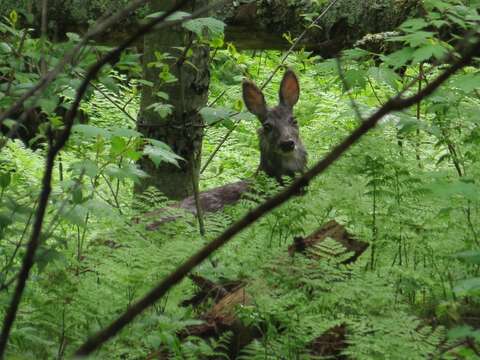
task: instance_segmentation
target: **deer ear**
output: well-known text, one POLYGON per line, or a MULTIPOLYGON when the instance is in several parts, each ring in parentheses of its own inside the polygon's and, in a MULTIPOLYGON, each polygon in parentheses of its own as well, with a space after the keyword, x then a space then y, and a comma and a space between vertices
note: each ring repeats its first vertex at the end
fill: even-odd
POLYGON ((261 90, 252 82, 248 80, 244 80, 243 85, 243 98, 246 106, 250 112, 261 118, 265 116, 267 112, 267 108, 264 96, 261 90))
POLYGON ((300 88, 297 76, 295 74, 292 70, 288 69, 285 73, 281 82, 279 96, 280 102, 282 105, 286 105, 292 108, 297 102, 299 98, 300 88))

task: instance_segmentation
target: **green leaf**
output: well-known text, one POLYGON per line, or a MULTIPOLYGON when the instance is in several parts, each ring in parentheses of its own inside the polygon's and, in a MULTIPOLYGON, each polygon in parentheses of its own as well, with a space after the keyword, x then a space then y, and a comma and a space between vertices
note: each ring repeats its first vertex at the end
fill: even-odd
POLYGON ((449 330, 447 335, 450 340, 458 340, 467 338, 467 337, 476 339, 478 341, 480 338, 480 331, 479 331, 468 325, 461 325, 463 326, 458 326, 453 328, 449 330))
POLYGON ((168 145, 160 141, 149 139, 151 144, 144 147, 143 154, 149 157, 156 166, 158 167, 161 162, 166 162, 174 165, 178 167, 178 161, 184 159, 179 156, 172 151, 168 145))
POLYGON ((53 263, 53 262, 65 259, 65 258, 62 253, 52 248, 50 248, 40 247, 37 252, 35 258, 35 263, 37 264, 39 272, 43 272, 46 267, 49 263, 53 263))
POLYGON ((403 41, 410 45, 410 46, 414 48, 427 44, 431 41, 435 34, 433 32, 423 31, 416 31, 412 33, 410 33, 405 35, 397 36, 387 39, 387 41, 403 41))
POLYGON ((152 348, 155 349, 159 348, 162 342, 160 335, 156 334, 150 334, 152 335, 148 335, 145 340, 147 345, 152 348))
POLYGON ((122 137, 131 138, 142 137, 142 134, 139 132, 135 130, 126 128, 116 128, 110 131, 113 136, 118 136, 122 137))
POLYGON ((466 263, 480 265, 480 251, 478 250, 468 250, 470 251, 465 251, 454 255, 454 257, 466 263))
POLYGON ((81 40, 81 38, 79 34, 71 32, 67 32, 66 35, 69 41, 76 42, 80 42, 81 40))
POLYGON ((55 110, 57 106, 58 102, 58 99, 55 97, 51 98, 43 98, 38 101, 38 103, 45 114, 52 114, 55 110))
POLYGON ((11 213, 5 212, 5 211, 0 213, 0 229, 3 229, 7 227, 13 223, 11 213))
POLYGON ((85 227, 85 219, 88 212, 88 210, 83 206, 79 204, 75 204, 72 206, 67 208, 61 209, 60 213, 61 217, 69 222, 74 225, 85 227))
POLYGON ((423 19, 419 18, 415 18, 413 19, 409 19, 402 23, 399 28, 404 31, 408 32, 412 32, 420 30, 428 26, 429 24, 423 19))
POLYGON ((371 56, 371 54, 367 51, 363 49, 359 48, 354 48, 352 49, 348 49, 343 51, 342 54, 345 59, 357 60, 358 61, 366 58, 371 56))
POLYGON ((4 189, 10 185, 11 181, 11 173, 9 172, 3 172, 5 173, 0 173, 0 186, 3 190, 4 189))
POLYGON ((433 57, 437 59, 441 59, 447 52, 445 48, 438 44, 434 45, 430 44, 419 48, 415 50, 412 57, 413 57, 412 61, 415 63, 419 63, 428 60, 433 57))
POLYGON ((148 177, 147 173, 140 169, 134 164, 127 164, 121 167, 115 164, 111 164, 106 167, 105 172, 108 176, 122 180, 129 179, 135 181, 133 182, 137 182, 142 178, 148 177))
POLYGON ((458 294, 461 295, 476 295, 480 294, 480 278, 478 277, 476 278, 472 278, 461 281, 455 286, 453 290, 458 294))
POLYGON ((84 201, 83 206, 87 208, 88 210, 96 215, 105 217, 112 214, 111 209, 111 207, 104 202, 98 199, 93 198, 95 199, 88 199, 85 203, 84 201))
POLYGON ((15 25, 17 23, 18 19, 18 13, 14 10, 12 10, 9 15, 10 20, 13 25, 15 25))
POLYGON ((205 18, 197 18, 192 20, 186 21, 183 25, 183 27, 201 37, 203 36, 206 30, 212 37, 218 37, 224 34, 225 23, 219 20, 212 17, 207 17, 205 18))
POLYGON ((110 152, 113 157, 117 156, 122 153, 126 150, 128 146, 127 142, 123 137, 115 136, 111 138, 111 147, 110 152))
POLYGON ((399 134, 407 134, 412 132, 422 127, 422 122, 420 121, 416 118, 403 113, 399 113, 401 114, 398 114, 399 120, 397 124, 397 127, 399 131, 399 134))
POLYGON ((203 119, 207 125, 211 125, 220 121, 227 119, 231 116, 232 112, 230 109, 223 107, 211 108, 213 107, 203 107, 199 112, 203 119))
POLYGON ((366 75, 365 71, 358 69, 351 69, 349 70, 345 71, 344 76, 347 88, 343 90, 348 90, 355 87, 363 89, 367 83, 365 74, 366 75))
POLYGON ((441 196, 447 199, 453 196, 461 196, 467 199, 472 201, 476 201, 480 200, 480 193, 477 185, 473 183, 460 180, 449 182, 444 182, 440 181, 432 184, 429 187, 431 191, 438 196, 441 196))
POLYGON ((81 135, 87 138, 94 138, 101 137, 107 138, 111 137, 109 131, 95 126, 83 124, 77 124, 73 126, 73 132, 81 135))
POLYGON ((398 89, 398 84, 401 80, 399 75, 397 74, 392 70, 388 68, 382 67, 372 67, 368 69, 368 75, 375 79, 376 82, 380 83, 384 83, 396 90, 398 89))
POLYGON ((154 83, 153 82, 142 79, 138 79, 140 80, 137 80, 137 82, 145 86, 149 87, 153 87, 154 85, 154 83))
POLYGON ((167 101, 169 100, 169 95, 166 93, 162 91, 158 91, 157 93, 156 91, 156 96, 159 98, 164 100, 167 101))
POLYGON ((72 200, 74 204, 79 204, 83 202, 83 193, 81 188, 79 187, 77 187, 73 190, 72 195, 72 200))
POLYGON ((156 112, 162 119, 165 118, 173 113, 173 106, 170 104, 162 104, 164 103, 156 102, 158 103, 154 103, 147 107, 147 110, 152 110, 156 112))
POLYGON ((411 61, 414 51, 415 50, 409 47, 406 47, 393 53, 388 55, 389 56, 382 57, 383 61, 388 65, 396 69, 401 67, 405 65, 410 61, 411 61))
POLYGON ((453 86, 465 92, 471 92, 475 90, 480 89, 480 73, 476 72, 478 73, 460 74, 454 77, 451 83, 452 85, 453 86))
POLYGON ((12 52, 12 49, 9 44, 4 42, 0 42, 0 53, 3 53, 8 54, 12 52))
POLYGON ((435 8, 441 11, 449 10, 448 9, 452 6, 451 2, 447 1, 439 0, 424 0, 424 4, 426 8, 430 10, 435 8))
POLYGON ((99 79, 102 84, 103 85, 110 91, 113 93, 117 93, 119 89, 118 86, 118 85, 114 78, 109 74, 99 79))
POLYGON ((98 173, 98 168, 96 162, 92 160, 88 159, 85 160, 76 162, 72 164, 70 168, 75 175, 85 174, 87 176, 91 178, 95 177, 98 173))

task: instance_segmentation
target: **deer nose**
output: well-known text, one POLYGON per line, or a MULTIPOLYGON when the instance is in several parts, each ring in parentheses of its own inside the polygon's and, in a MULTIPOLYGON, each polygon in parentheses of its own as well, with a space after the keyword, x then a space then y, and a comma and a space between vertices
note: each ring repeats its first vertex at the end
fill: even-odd
POLYGON ((280 145, 281 150, 286 152, 289 151, 293 151, 295 147, 295 142, 292 140, 288 140, 286 141, 282 141, 280 145))

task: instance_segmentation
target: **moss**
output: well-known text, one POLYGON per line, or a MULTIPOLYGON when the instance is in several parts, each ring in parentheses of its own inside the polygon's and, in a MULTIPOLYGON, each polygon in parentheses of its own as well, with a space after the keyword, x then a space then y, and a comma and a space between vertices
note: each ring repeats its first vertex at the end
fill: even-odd
MULTIPOLYGON (((304 40, 304 44, 318 44, 317 49, 324 49, 325 54, 335 54, 341 49, 352 45, 367 34, 380 33, 393 30, 411 14, 415 14, 421 4, 421 0, 364 0, 360 1, 340 0, 325 14, 316 28, 311 28, 304 40)), ((232 0, 218 10, 212 15, 224 21, 229 25, 238 25, 242 29, 249 29, 252 34, 263 32, 276 35, 280 42, 285 43, 280 35, 287 32, 295 36, 301 33, 319 13, 323 11, 330 0, 232 0)), ((115 10, 120 8, 130 1, 127 0, 49 0, 49 16, 51 20, 49 28, 54 39, 62 38, 66 32, 82 32, 88 27, 88 23, 110 10, 115 10)), ((5 14, 14 4, 16 8, 25 8, 30 4, 30 10, 37 14, 36 23, 39 23, 38 8, 40 1, 22 0, 4 0, 0 6, 5 14)), ((112 31, 101 39, 108 43, 117 41, 119 36, 124 36, 125 32, 112 31)), ((119 28, 123 30, 137 26, 138 16, 130 16, 119 28)), ((138 11, 138 15, 144 15, 148 9, 138 11)), ((234 26, 226 31, 235 31, 234 26)))
MULTIPOLYGON (((129 0, 49 0, 48 4, 49 30, 55 33, 61 34, 66 31, 74 31, 81 28, 86 28, 89 23, 96 20, 106 13, 111 13, 120 9, 129 3, 129 0)), ((34 25, 39 23, 40 15, 40 1, 24 0, 5 0, 0 2, 0 14, 7 15, 10 11, 15 10, 20 13, 29 14, 33 14, 34 25)), ((133 23, 137 17, 132 17, 125 23, 133 23)), ((146 8, 138 11, 139 15, 145 14, 146 8)))

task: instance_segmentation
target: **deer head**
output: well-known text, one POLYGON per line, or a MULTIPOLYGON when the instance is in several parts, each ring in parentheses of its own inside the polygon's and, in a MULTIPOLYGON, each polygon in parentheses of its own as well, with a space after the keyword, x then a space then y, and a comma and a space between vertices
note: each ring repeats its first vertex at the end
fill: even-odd
POLYGON ((243 99, 249 111, 256 115, 262 126, 257 132, 259 136, 261 157, 259 169, 263 171, 268 175, 275 178, 281 182, 281 178, 285 175, 293 177, 295 173, 304 171, 307 161, 307 153, 303 144, 300 138, 298 124, 293 114, 293 108, 299 98, 300 89, 298 80, 295 74, 292 70, 287 70, 284 75, 280 86, 279 97, 279 104, 273 108, 269 108, 266 103, 263 93, 253 82, 246 80, 243 83, 243 99))

